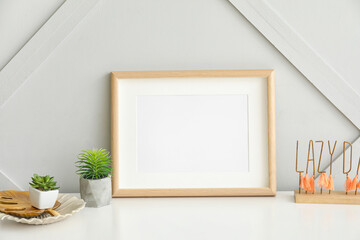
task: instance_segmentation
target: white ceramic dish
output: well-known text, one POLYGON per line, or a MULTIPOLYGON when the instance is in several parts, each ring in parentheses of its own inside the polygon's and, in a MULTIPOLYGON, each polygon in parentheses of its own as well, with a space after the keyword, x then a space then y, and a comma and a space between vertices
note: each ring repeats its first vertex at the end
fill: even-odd
POLYGON ((61 206, 55 210, 61 215, 57 216, 51 216, 50 214, 46 213, 43 214, 37 217, 31 218, 21 218, 10 215, 4 214, 5 213, 0 213, 0 220, 8 220, 17 222, 21 223, 39 225, 49 224, 53 223, 58 222, 73 215, 78 212, 84 208, 86 203, 81 199, 69 194, 59 194, 58 199, 57 199, 61 204, 61 206))

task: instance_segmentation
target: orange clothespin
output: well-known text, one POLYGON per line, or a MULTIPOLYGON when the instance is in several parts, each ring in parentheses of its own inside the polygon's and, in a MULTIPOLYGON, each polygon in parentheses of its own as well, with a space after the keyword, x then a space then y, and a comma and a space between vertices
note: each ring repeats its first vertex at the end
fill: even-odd
POLYGON ((334 190, 334 186, 332 174, 332 169, 333 157, 335 150, 337 142, 336 140, 333 148, 331 151, 330 142, 331 141, 328 141, 328 145, 330 157, 330 172, 328 177, 327 186, 325 188, 329 190, 329 195, 331 192, 331 190, 334 190))
POLYGON ((320 168, 322 156, 324 142, 322 141, 316 141, 316 143, 320 142, 321 144, 321 149, 319 159, 317 171, 320 175, 318 182, 318 186, 320 189, 322 195, 323 192, 323 186, 325 189, 328 184, 328 178, 325 171, 320 171, 320 168))
POLYGON ((346 176, 346 180, 344 185, 346 193, 347 194, 351 189, 351 183, 352 183, 351 179, 348 175, 347 173, 346 176))
POLYGON ((315 193, 315 183, 314 176, 316 175, 313 175, 310 179, 310 188, 308 190, 310 191, 308 192, 315 193))
POLYGON ((322 193, 322 188, 327 188, 328 184, 328 175, 327 177, 326 173, 322 172, 319 178, 318 182, 318 186, 321 190, 321 195, 322 193))
MULTIPOLYGON (((358 175, 360 163, 360 158, 359 158, 357 170, 356 177, 356 182, 358 179, 358 175)), ((357 188, 360 188, 360 180, 359 183, 356 183, 355 195, 357 195, 357 188)))
POLYGON ((348 175, 352 168, 352 144, 348 142, 344 141, 343 146, 343 174, 346 174, 345 189, 346 194, 348 194, 349 191, 352 190, 352 182, 349 176, 348 175), (346 148, 345 150, 346 143, 350 145, 350 166, 348 171, 345 171, 345 158, 346 148))
POLYGON ((307 164, 306 170, 305 181, 304 183, 306 188, 306 194, 307 192, 308 191, 314 194, 315 192, 315 186, 314 182, 315 170, 314 151, 314 147, 313 140, 310 140, 309 143, 308 153, 307 164), (313 174, 311 178, 309 180, 308 173, 309 162, 311 162, 312 161, 313 163, 313 174), (310 150, 312 150, 312 158, 310 158, 310 150))
POLYGON ((331 190, 334 190, 334 184, 333 180, 332 175, 329 175, 328 180, 328 184, 326 188, 327 189, 329 190, 329 195, 331 192, 331 190))

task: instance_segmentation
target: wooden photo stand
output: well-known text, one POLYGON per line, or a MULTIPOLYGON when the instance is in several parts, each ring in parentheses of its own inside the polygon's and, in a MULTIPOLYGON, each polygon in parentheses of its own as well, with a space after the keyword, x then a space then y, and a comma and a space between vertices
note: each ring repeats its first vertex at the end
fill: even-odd
POLYGON ((337 140, 332 148, 329 140, 328 143, 330 158, 330 173, 328 177, 325 171, 320 171, 320 167, 324 143, 323 141, 316 141, 315 143, 321 143, 321 147, 317 171, 320 175, 320 179, 318 181, 319 192, 315 190, 315 167, 314 146, 314 141, 310 139, 309 144, 305 176, 302 175, 303 171, 298 170, 298 142, 297 140, 296 153, 296 171, 299 175, 299 189, 294 191, 295 201, 297 203, 305 203, 328 204, 349 204, 360 205, 360 194, 357 194, 358 190, 360 187, 360 181, 358 181, 358 175, 360 163, 360 157, 359 160, 355 177, 352 179, 348 176, 352 168, 352 147, 351 143, 345 141, 343 144, 343 173, 346 177, 345 184, 345 191, 334 191, 334 186, 332 176, 332 162, 337 142, 337 140), (346 157, 345 159, 346 144, 348 144, 350 151, 350 166, 346 172, 345 168, 346 157), (312 177, 308 178, 309 163, 312 163, 313 167, 312 177))

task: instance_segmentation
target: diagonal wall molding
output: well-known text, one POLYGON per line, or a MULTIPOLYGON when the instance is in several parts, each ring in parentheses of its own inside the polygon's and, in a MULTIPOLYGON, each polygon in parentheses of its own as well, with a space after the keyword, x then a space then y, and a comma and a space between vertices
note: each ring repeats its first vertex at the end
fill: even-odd
POLYGON ((0 110, 3 105, 26 80, 32 73, 51 53, 55 49, 86 15, 99 0, 67 0, 63 4, 36 33, 12 59, 8 63, 0 72, 0 110))
POLYGON ((0 72, 5 66, 11 60, 45 23, 65 2, 67 0, 34 0, 30 1, 26 0, 18 0, 9 2, 0 1, 0 14, 1 18, 0 25, 0 30, 2 38, 0 38, 0 52, 3 52, 0 56, 0 72))
POLYGON ((9 190, 23 190, 23 189, 9 178, 6 174, 1 171, 0 172, 0 191, 9 190))
POLYGON ((325 62, 315 50, 311 48, 307 42, 271 7, 267 1, 263 0, 228 0, 238 9, 240 13, 246 17, 248 21, 262 33, 295 67, 328 99, 356 126, 360 129, 360 109, 358 105, 360 101, 360 96, 354 90, 329 64, 325 62))
MULTIPOLYGON (((0 72, 0 111, 6 102, 16 91, 53 51, 71 32, 81 21, 87 14, 100 0, 66 0, 61 6, 21 49, 7 64, 0 72)), ((0 190, 11 189, 17 189, 21 190, 22 189, 4 173, 0 169, 0 190)))
MULTIPOLYGON (((356 127, 360 129, 360 109, 358 105, 360 101, 360 97, 348 83, 323 59, 269 4, 266 0, 228 0, 239 12, 283 54, 310 82, 352 122, 356 127)), ((360 137, 352 143, 357 146, 360 145, 360 137)), ((333 161, 333 163, 342 158, 342 154, 333 161)), ((329 165, 326 169, 327 173, 329 170, 329 165)))

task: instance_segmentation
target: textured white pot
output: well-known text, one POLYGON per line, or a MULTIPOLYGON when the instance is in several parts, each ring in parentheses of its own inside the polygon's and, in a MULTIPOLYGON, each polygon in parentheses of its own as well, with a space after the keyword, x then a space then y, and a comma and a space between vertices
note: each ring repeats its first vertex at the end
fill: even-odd
POLYGON ((54 205, 57 199, 59 192, 59 190, 45 191, 41 191, 30 186, 29 189, 29 198, 32 205, 33 206, 39 209, 43 209, 52 208, 54 205))
POLYGON ((112 196, 111 179, 110 177, 109 177, 101 179, 95 180, 80 178, 80 193, 81 197, 86 203, 86 207, 101 207, 110 204, 112 196))

